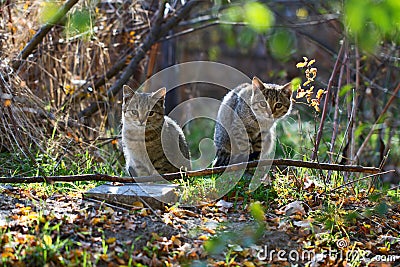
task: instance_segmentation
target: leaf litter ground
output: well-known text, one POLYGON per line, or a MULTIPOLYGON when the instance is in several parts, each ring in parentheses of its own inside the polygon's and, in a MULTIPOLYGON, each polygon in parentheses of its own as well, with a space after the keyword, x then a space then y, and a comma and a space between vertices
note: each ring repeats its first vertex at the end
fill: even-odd
POLYGON ((28 266, 133 266, 266 266, 288 266, 296 262, 300 266, 360 266, 394 266, 400 259, 399 233, 400 229, 400 203, 386 196, 379 198, 378 204, 359 193, 357 197, 335 193, 329 194, 329 200, 318 198, 314 188, 303 191, 302 201, 296 200, 288 195, 283 199, 258 203, 259 210, 253 208, 242 198, 228 198, 196 208, 167 207, 163 210, 150 211, 144 207, 143 203, 135 203, 130 210, 83 198, 80 193, 58 193, 47 196, 33 190, 14 187, 3 187, 0 191, 0 245, 1 261, 3 265, 28 266))

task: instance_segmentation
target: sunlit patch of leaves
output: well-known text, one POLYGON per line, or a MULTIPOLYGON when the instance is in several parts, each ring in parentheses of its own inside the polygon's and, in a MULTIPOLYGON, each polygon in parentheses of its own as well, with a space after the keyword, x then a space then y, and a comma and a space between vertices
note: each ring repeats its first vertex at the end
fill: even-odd
POLYGON ((199 177, 196 179, 185 180, 181 179, 180 182, 180 193, 179 191, 180 198, 180 202, 187 204, 193 205, 197 205, 217 198, 220 192, 216 185, 217 176, 207 176, 205 177, 199 177))
POLYGON ((326 94, 326 90, 320 88, 315 94, 314 90, 314 83, 317 76, 317 68, 313 66, 315 59, 310 60, 306 57, 302 57, 304 61, 296 64, 296 68, 305 69, 305 76, 307 80, 303 83, 298 81, 295 83, 297 87, 297 92, 296 99, 300 99, 305 97, 308 104, 312 107, 318 112, 320 112, 320 105, 323 95, 326 94), (313 97, 314 93, 316 97, 313 97))
POLYGON ((316 220, 324 224, 325 229, 329 230, 332 235, 333 235, 337 232, 344 234, 346 233, 345 228, 346 219, 345 219, 347 214, 348 214, 344 209, 343 211, 342 204, 340 203, 332 202, 328 201, 321 210, 318 211, 316 216, 316 220))
MULTIPOLYGON (((163 210, 150 211, 141 201, 136 201, 129 210, 123 210, 100 203, 95 203, 83 200, 81 196, 72 192, 56 193, 43 195, 38 191, 19 189, 0 191, 0 196, 6 196, 21 201, 11 207, 6 220, 0 220, 0 253, 2 257, 0 261, 3 265, 12 265, 22 263, 29 265, 85 266, 178 266, 265 266, 269 264, 277 264, 281 266, 289 263, 281 259, 262 260, 257 256, 267 243, 270 249, 294 250, 316 256, 330 251, 368 253, 372 255, 393 255, 399 248, 398 232, 400 231, 400 206, 398 200, 399 190, 380 191, 376 188, 373 194, 369 194, 367 189, 360 187, 357 192, 345 187, 329 191, 314 172, 304 169, 273 174, 270 184, 261 186, 265 190, 258 192, 259 202, 255 201, 251 192, 245 192, 248 196, 246 201, 242 194, 237 194, 233 191, 222 199, 215 203, 204 204, 196 209, 188 209, 174 205, 163 210), (268 198, 267 187, 274 187, 274 198, 268 198), (268 243, 277 235, 281 236, 278 243, 268 243), (261 200, 263 191, 266 195, 266 201, 261 200), (289 242, 296 246, 290 247, 289 242)), ((341 265, 340 258, 324 258, 317 260, 320 265, 341 265)), ((363 263, 360 259, 348 259, 350 264, 363 263)), ((5 206, 0 197, 0 210, 5 206)))

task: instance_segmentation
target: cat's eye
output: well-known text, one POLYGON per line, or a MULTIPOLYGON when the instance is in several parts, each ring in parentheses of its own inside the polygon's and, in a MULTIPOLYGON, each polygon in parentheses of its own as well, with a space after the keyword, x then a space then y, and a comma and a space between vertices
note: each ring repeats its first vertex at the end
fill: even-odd
POLYGON ((267 102, 259 102, 259 105, 264 108, 267 107, 267 102))
POLYGON ((151 117, 156 113, 153 111, 149 111, 148 114, 149 117, 151 117))
POLYGON ((130 114, 133 116, 138 116, 138 111, 134 110, 130 110, 130 114))
POLYGON ((280 103, 276 103, 275 106, 276 109, 278 109, 282 107, 283 105, 280 103))

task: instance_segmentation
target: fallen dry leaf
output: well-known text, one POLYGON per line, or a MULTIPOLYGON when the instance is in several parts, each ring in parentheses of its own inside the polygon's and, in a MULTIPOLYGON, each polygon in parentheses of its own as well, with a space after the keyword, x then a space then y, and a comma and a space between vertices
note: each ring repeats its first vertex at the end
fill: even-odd
POLYGON ((289 216, 297 214, 300 215, 304 216, 306 213, 303 206, 303 202, 299 201, 295 201, 286 205, 283 210, 285 214, 285 215, 289 216))

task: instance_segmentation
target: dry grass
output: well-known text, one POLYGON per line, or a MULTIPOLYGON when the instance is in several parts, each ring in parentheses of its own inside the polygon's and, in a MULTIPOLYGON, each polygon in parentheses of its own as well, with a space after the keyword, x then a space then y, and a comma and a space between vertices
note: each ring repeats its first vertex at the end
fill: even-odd
MULTIPOLYGON (((40 28, 47 2, 37 1, 2 2, 1 7, 3 15, 0 21, 0 43, 2 47, 0 54, 1 65, 0 70, 0 94, 1 98, 0 113, 0 151, 21 152, 35 163, 32 151, 39 151, 52 154, 48 147, 60 147, 56 150, 67 150, 67 154, 73 155, 75 151, 88 149, 99 160, 104 160, 108 153, 97 153, 100 146, 103 150, 111 140, 96 140, 101 136, 118 135, 120 107, 119 95, 107 102, 108 108, 104 111, 84 120, 77 120, 77 114, 94 101, 100 102, 105 99, 105 93, 115 79, 106 80, 104 85, 95 88, 91 85, 104 74, 119 60, 124 57, 141 43, 142 36, 148 29, 150 16, 146 1, 123 2, 81 1, 68 13, 68 17, 55 26, 18 70, 13 70, 9 65, 40 28), (87 12, 85 23, 89 22, 88 31, 82 32, 74 31, 71 26, 73 15, 79 12, 87 12)), ((114 141, 111 150, 117 147, 114 141)))

